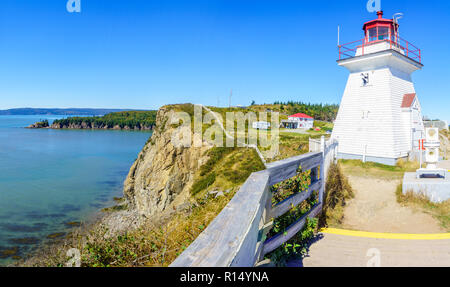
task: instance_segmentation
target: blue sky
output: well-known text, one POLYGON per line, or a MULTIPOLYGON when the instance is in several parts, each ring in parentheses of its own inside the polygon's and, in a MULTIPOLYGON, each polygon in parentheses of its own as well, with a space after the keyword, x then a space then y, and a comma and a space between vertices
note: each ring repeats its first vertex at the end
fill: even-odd
MULTIPOLYGON (((293 100, 309 102, 340 103, 348 73, 345 69, 337 66, 337 26, 341 25, 341 42, 348 42, 362 38, 362 23, 377 17, 366 11, 366 0, 319 1, 213 0, 202 1, 150 0, 82 0, 82 13, 72 15, 66 11, 66 0, 1 0, 0 8, 0 109, 18 107, 85 107, 153 109, 165 104, 190 102, 224 106, 228 104, 228 95, 233 88, 233 105, 248 105, 253 99, 258 103, 293 100)), ((450 40, 447 20, 450 16, 450 1, 381 0, 386 19, 398 11, 406 15, 401 21, 401 35, 423 50, 424 70, 415 73, 413 77, 425 114, 431 117, 450 120, 450 70, 450 40)))

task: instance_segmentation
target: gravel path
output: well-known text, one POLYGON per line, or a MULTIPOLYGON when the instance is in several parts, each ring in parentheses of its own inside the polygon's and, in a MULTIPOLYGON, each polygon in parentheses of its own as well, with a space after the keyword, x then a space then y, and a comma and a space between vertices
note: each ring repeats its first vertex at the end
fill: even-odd
POLYGON ((367 177, 349 176, 349 181, 355 192, 355 198, 349 201, 344 213, 344 218, 343 227, 347 229, 374 232, 399 233, 411 233, 415 234, 428 233, 444 233, 445 231, 433 217, 420 211, 416 211, 408 207, 401 206, 397 201, 395 192, 400 180, 384 180, 367 177))

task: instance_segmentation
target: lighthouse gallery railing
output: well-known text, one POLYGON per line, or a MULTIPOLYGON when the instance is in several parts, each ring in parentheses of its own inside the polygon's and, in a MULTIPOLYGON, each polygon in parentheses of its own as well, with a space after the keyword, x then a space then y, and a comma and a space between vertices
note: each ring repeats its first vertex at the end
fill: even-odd
POLYGON ((377 40, 370 41, 366 38, 355 41, 341 45, 338 45, 339 55, 339 60, 342 60, 355 57, 358 49, 361 49, 361 56, 366 55, 372 53, 367 50, 368 47, 384 42, 389 44, 390 49, 395 49, 403 51, 404 55, 420 63, 422 62, 422 57, 421 50, 411 43, 404 39, 398 36, 391 36, 390 38, 388 34, 377 35, 377 40))

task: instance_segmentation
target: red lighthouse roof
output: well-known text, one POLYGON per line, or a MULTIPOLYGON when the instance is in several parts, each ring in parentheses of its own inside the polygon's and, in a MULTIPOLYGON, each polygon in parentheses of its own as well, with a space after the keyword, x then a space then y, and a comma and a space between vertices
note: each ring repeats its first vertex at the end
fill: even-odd
MULTIPOLYGON (((378 11, 377 13, 378 17, 377 19, 366 22, 363 26, 363 30, 366 31, 367 29, 365 28, 368 28, 376 26, 389 26, 393 27, 394 26, 394 20, 392 19, 385 19, 383 18, 384 12, 382 11, 378 11)), ((398 26, 398 24, 395 24, 396 25, 398 26)))
POLYGON ((383 11, 377 12, 378 18, 374 20, 367 22, 363 25, 363 29, 365 32, 366 41, 369 42, 390 39, 395 41, 395 37, 397 37, 398 29, 399 24, 395 23, 393 19, 383 19, 383 11))
POLYGON ((312 119, 314 118, 310 116, 303 113, 299 113, 289 116, 291 118, 303 118, 312 119))

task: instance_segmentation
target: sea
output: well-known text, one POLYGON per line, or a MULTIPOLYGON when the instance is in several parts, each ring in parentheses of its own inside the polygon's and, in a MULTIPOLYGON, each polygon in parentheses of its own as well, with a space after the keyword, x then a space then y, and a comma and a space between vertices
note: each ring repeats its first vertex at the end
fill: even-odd
POLYGON ((50 123, 63 116, 15 116, 0 116, 0 266, 9 265, 31 253, 36 247, 68 232, 78 223, 87 222, 104 208, 114 205, 114 197, 122 197, 123 183, 132 164, 150 136, 152 132, 138 131, 25 129, 28 125, 46 118, 50 123))

